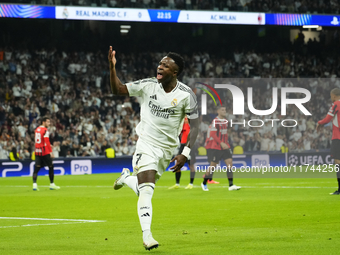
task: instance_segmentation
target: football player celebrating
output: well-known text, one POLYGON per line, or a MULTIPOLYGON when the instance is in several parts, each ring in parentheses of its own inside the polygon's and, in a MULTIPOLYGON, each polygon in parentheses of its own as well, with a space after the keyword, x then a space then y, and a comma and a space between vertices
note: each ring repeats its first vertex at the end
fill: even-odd
POLYGON ((176 160, 176 164, 171 169, 175 172, 180 171, 189 156, 191 148, 195 141, 198 133, 198 113, 196 96, 189 87, 177 80, 184 67, 184 61, 182 57, 175 53, 168 53, 159 63, 157 70, 157 78, 145 79, 134 82, 124 84, 117 78, 115 66, 117 61, 115 57, 116 53, 110 45, 108 56, 110 71, 110 83, 113 94, 127 96, 136 96, 141 97, 141 120, 136 129, 139 138, 136 145, 136 150, 132 160, 133 169, 134 171, 131 177, 129 169, 124 168, 121 175, 114 183, 114 189, 120 189, 125 184, 131 188, 139 197, 137 206, 140 223, 143 233, 143 244, 146 250, 150 250, 158 247, 158 243, 153 237, 151 232, 152 210, 152 204, 151 202, 154 191, 155 184, 170 163, 176 160), (188 140, 181 154, 176 156, 171 160, 174 151, 178 146, 178 137, 182 129, 185 116, 187 114, 191 128, 188 140))

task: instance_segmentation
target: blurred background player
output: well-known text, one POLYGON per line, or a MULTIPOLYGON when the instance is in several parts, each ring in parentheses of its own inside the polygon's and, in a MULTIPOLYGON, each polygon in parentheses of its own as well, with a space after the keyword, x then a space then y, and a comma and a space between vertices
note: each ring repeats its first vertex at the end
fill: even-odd
POLYGON ((211 170, 216 168, 220 161, 223 159, 227 167, 227 175, 229 183, 229 190, 238 190, 242 187, 237 186, 233 184, 233 173, 231 169, 232 165, 232 151, 228 142, 228 135, 227 130, 228 126, 228 122, 226 119, 227 113, 225 107, 220 106, 217 111, 218 116, 214 119, 209 127, 207 134, 206 145, 208 160, 210 164, 207 171, 201 184, 201 186, 204 191, 208 191, 207 184, 208 180, 212 178, 213 173, 211 170))
MULTIPOLYGON (((336 89, 331 90, 330 96, 333 103, 329 110, 329 111, 326 117, 318 122, 316 128, 317 131, 319 131, 321 126, 322 126, 332 121, 333 128, 332 129, 331 155, 334 160, 335 165, 337 169, 339 169, 340 163, 340 108, 340 89, 338 88, 334 88, 336 89)), ((337 174, 338 186, 338 190, 332 193, 329 194, 334 195, 340 195, 340 172, 337 170, 337 174)))
POLYGON ((43 167, 48 166, 49 170, 50 188, 52 190, 57 190, 61 187, 54 185, 54 168, 52 160, 53 156, 51 145, 49 139, 49 133, 48 128, 50 125, 50 119, 47 117, 42 117, 42 125, 36 128, 35 133, 35 164, 33 176, 33 191, 39 191, 37 184, 37 178, 39 170, 43 167))
POLYGON ((125 84, 122 84, 117 76, 115 67, 116 63, 115 53, 110 45, 108 57, 110 68, 110 82, 112 91, 114 95, 137 96, 141 97, 142 102, 141 105, 141 120, 136 129, 137 133, 139 137, 136 145, 136 149, 132 159, 134 173, 131 177, 129 169, 124 168, 120 177, 115 181, 114 186, 115 190, 122 188, 125 184, 131 188, 139 197, 137 206, 137 210, 143 234, 143 246, 148 250, 158 247, 158 243, 153 237, 151 232, 152 210, 152 199, 156 182, 169 165, 170 162, 176 161, 175 166, 171 167, 175 172, 180 170, 189 157, 192 145, 195 141, 198 133, 198 119, 197 100, 195 95, 189 87, 177 80, 184 67, 184 61, 182 57, 175 53, 169 53, 160 60, 157 70, 157 78, 145 79, 125 84), (178 138, 183 126, 185 115, 190 119, 191 128, 190 132, 192 140, 189 138, 181 154, 171 160, 175 149, 178 147, 178 138))
MULTIPOLYGON (((197 146, 194 146, 191 148, 190 159, 188 162, 190 170, 190 183, 184 188, 187 189, 192 189, 193 187, 193 183, 195 176, 195 170, 194 165, 196 161, 197 151, 197 146)), ((181 143, 179 151, 178 155, 179 154, 181 154, 187 142, 189 133, 190 131, 190 127, 189 122, 187 116, 184 121, 183 127, 181 135, 181 143)), ((171 189, 178 189, 180 186, 181 171, 177 171, 179 172, 175 172, 176 184, 168 188, 171 189)))

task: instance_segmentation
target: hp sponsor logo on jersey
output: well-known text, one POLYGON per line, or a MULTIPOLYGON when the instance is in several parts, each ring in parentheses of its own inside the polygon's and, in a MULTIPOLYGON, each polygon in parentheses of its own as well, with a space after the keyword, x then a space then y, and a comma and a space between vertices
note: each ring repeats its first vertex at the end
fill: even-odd
POLYGON ((92 174, 92 161, 90 160, 72 160, 71 163, 71 174, 73 175, 77 175, 92 174))
POLYGON ((260 154, 258 155, 252 155, 252 166, 267 167, 269 167, 270 159, 269 160, 269 155, 267 154, 260 154))

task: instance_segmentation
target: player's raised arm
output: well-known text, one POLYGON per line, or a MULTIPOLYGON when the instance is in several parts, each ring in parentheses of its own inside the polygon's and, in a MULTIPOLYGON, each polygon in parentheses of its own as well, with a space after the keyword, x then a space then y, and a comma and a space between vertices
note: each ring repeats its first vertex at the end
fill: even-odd
POLYGON ((115 54, 116 52, 112 50, 112 46, 110 46, 108 54, 109 65, 110 71, 110 82, 111 90, 114 95, 122 95, 129 96, 129 93, 127 89, 126 85, 122 84, 116 74, 116 68, 115 70, 116 61, 115 54))

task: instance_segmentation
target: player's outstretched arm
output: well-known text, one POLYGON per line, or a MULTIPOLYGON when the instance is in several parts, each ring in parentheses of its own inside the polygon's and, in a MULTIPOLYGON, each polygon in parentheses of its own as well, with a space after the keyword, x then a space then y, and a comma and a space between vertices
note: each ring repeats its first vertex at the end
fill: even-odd
POLYGON ((112 46, 110 46, 108 54, 109 65, 110 71, 110 82, 111 90, 114 95, 122 95, 129 96, 129 93, 126 85, 122 84, 116 74, 116 68, 115 70, 116 61, 115 54, 116 52, 112 50, 112 46))
POLYGON ((322 126, 328 123, 332 120, 333 116, 332 116, 328 113, 325 118, 317 122, 316 128, 317 132, 319 132, 321 127, 322 126))

